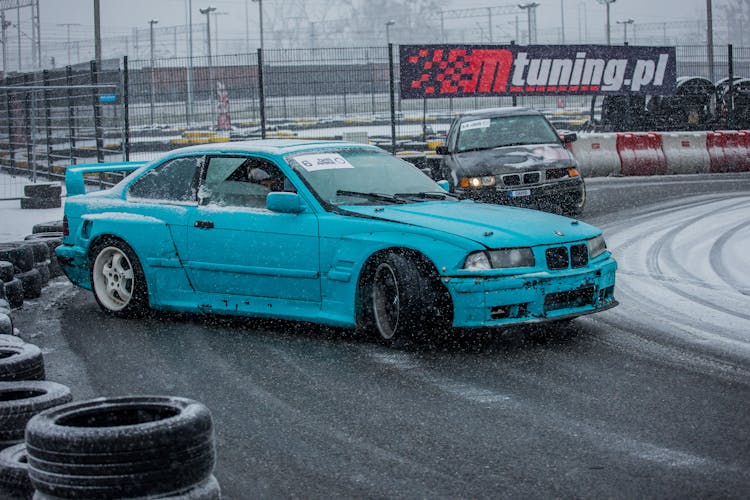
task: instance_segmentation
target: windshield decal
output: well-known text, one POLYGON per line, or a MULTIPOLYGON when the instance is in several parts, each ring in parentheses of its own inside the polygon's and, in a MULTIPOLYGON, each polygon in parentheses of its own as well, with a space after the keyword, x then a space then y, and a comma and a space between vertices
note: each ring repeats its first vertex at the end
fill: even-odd
POLYGON ((490 126, 490 119, 483 119, 479 120, 474 120, 462 123, 460 126, 460 131, 465 131, 467 130, 489 128, 490 126))
POLYGON ((310 172, 321 170, 340 169, 350 169, 355 167, 342 156, 336 153, 324 153, 319 154, 302 155, 294 158, 304 169, 310 172))

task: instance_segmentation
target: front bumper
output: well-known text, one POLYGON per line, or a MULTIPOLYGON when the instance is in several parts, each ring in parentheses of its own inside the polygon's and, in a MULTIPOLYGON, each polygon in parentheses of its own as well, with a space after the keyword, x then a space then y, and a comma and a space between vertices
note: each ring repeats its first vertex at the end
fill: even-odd
POLYGON ((614 297, 615 274, 618 264, 610 257, 581 269, 558 272, 539 272, 531 274, 493 277, 487 276, 443 278, 444 283, 452 295, 454 307, 453 327, 464 328, 493 327, 564 319, 599 312, 613 307, 618 304, 614 297))
POLYGON ((489 203, 540 209, 550 211, 554 208, 572 206, 580 204, 584 195, 584 181, 580 178, 571 179, 530 186, 520 186, 512 188, 504 188, 490 187, 475 189, 466 188, 456 189, 456 193, 466 198, 489 203), (513 196, 512 192, 527 191, 531 192, 526 196, 513 196))

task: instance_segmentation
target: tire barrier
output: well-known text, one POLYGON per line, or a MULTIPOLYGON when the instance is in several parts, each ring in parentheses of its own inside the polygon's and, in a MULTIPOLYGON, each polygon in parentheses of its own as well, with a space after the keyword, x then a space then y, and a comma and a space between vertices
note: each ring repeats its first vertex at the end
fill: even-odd
MULTIPOLYGON (((8 308, 7 311, 0 307, 0 337, 13 335, 14 331, 13 321, 10 315, 10 311, 8 308)), ((2 343, 2 338, 0 338, 0 343, 2 343)))
POLYGON ((32 226, 32 234, 43 233, 57 232, 62 233, 63 229, 63 223, 62 219, 57 221, 51 221, 43 223, 39 223, 32 226))
POLYGON ((667 173, 666 159, 662 147, 662 138, 660 134, 652 133, 618 133, 617 138, 617 151, 621 161, 621 176, 664 175, 667 173))
POLYGON ((72 401, 71 391, 67 386, 49 381, 17 381, 13 382, 0 382, 0 429, 0 449, 23 442, 27 425, 32 418, 44 411, 72 401))
POLYGON ((24 291, 23 286, 20 280, 15 278, 8 282, 4 283, 4 289, 5 297, 12 309, 14 309, 22 306, 24 302, 24 291))
POLYGON ((0 261, 6 261, 10 262, 21 272, 29 272, 33 267, 34 263, 34 255, 33 250, 30 245, 14 243, 0 243, 0 261))
POLYGON ((50 278, 55 278, 64 274, 55 254, 55 249, 62 244, 63 232, 51 231, 49 232, 39 232, 26 236, 24 241, 29 242, 44 242, 48 248, 49 256, 47 263, 50 276, 50 278))
POLYGON ((605 176, 620 175, 621 163, 620 157, 617 152, 617 134, 608 133, 603 134, 578 134, 578 140, 572 143, 570 149, 573 155, 578 162, 583 176, 605 176))
POLYGON ((15 499, 24 499, 31 498, 34 492, 28 473, 28 468, 26 447, 24 443, 20 443, 13 446, 0 450, 0 494, 2 498, 15 499))
POLYGON ((45 372, 43 356, 41 350, 35 345, 26 343, 16 344, 7 343, 6 345, 0 344, 0 381, 4 382, 15 381, 36 381, 45 379, 45 372))
POLYGON ((591 177, 618 175, 655 175, 701 173, 743 172, 750 171, 750 130, 734 131, 645 133, 603 133, 579 134, 579 139, 572 146, 571 151, 579 163, 583 175, 591 177))
POLYGON ((184 398, 157 396, 131 396, 112 398, 103 398, 67 404, 39 413, 28 422, 25 436, 31 482, 39 495, 34 498, 125 498, 129 497, 196 498, 188 495, 196 488, 213 488, 211 479, 215 462, 212 418, 209 410, 203 404, 184 398))
POLYGON ((11 262, 0 260, 0 282, 4 283, 12 280, 14 275, 14 266, 11 262))
POLYGON ((24 193, 25 197, 21 199, 21 209, 38 209, 61 208, 61 185, 53 183, 51 184, 32 184, 24 186, 24 193))
POLYGON ((43 289, 43 282, 41 274, 38 269, 33 268, 29 271, 16 274, 16 278, 22 283, 23 293, 24 299, 34 299, 40 297, 43 289))

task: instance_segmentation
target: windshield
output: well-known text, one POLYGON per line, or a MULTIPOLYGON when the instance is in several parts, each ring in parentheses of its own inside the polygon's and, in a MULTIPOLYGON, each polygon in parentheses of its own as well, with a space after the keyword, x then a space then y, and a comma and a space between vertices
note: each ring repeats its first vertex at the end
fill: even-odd
POLYGON ((450 195, 414 165, 397 158, 383 151, 364 149, 343 148, 332 150, 307 152, 294 155, 287 158, 288 163, 304 178, 323 203, 333 205, 355 205, 411 202, 429 199, 451 199, 450 195))
POLYGON ((525 115, 523 116, 510 116, 470 120, 460 124, 457 146, 457 152, 488 149, 507 146, 558 143, 560 140, 555 130, 543 116, 537 115, 525 115))

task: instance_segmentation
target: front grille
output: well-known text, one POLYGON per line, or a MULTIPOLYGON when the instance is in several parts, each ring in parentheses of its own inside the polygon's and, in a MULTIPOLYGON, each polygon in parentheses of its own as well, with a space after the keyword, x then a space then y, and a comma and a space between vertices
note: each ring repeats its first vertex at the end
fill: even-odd
POLYGON ((586 266, 588 263, 588 250, 587 245, 583 244, 578 244, 570 247, 570 252, 571 268, 578 268, 586 266))
POLYGON ((528 173, 524 174, 523 179, 524 184, 536 184, 540 182, 541 176, 540 172, 531 172, 533 173, 528 173))
POLYGON ((554 247, 546 250, 546 255, 547 267, 552 270, 568 269, 569 262, 568 247, 554 247))
POLYGON ((521 184, 521 179, 520 175, 516 175, 514 174, 512 175, 506 175, 502 177, 502 178, 504 185, 509 186, 517 186, 521 184))
POLYGON ((554 293, 545 296, 544 306, 546 312, 563 309, 576 308, 594 304, 595 298, 595 286, 588 286, 576 290, 554 293))

